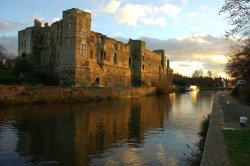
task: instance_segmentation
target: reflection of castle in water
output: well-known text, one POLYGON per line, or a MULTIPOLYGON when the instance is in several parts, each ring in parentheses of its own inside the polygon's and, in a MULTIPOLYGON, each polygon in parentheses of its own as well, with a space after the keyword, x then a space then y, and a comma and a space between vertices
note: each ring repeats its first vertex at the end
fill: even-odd
POLYGON ((162 128, 168 112, 168 98, 148 97, 150 98, 140 98, 132 100, 119 100, 107 102, 92 103, 85 105, 80 104, 68 105, 31 106, 25 107, 24 105, 21 109, 16 111, 7 111, 8 113, 12 113, 19 121, 15 122, 14 127, 16 127, 18 140, 16 150, 21 156, 32 156, 31 163, 40 163, 43 161, 58 161, 65 164, 86 165, 90 163, 90 156, 97 156, 102 154, 107 149, 120 144, 125 141, 129 143, 129 146, 141 146, 143 143, 145 133, 154 128, 162 128))

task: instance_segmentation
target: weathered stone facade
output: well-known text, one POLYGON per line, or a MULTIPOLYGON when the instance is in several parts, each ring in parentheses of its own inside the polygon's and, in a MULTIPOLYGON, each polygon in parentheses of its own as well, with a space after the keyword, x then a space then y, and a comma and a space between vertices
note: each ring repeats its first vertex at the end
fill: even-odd
POLYGON ((18 55, 26 58, 40 70, 50 72, 57 76, 60 81, 60 84, 65 84, 77 86, 91 86, 95 85, 112 87, 113 86, 153 86, 163 89, 171 85, 172 75, 172 71, 169 65, 169 60, 166 66, 166 59, 164 50, 159 50, 151 51, 147 50, 144 41, 130 39, 128 43, 126 44, 106 36, 102 34, 91 31, 91 14, 78 9, 73 8, 65 11, 63 11, 63 19, 54 23, 50 26, 46 23, 43 28, 40 21, 36 20, 34 22, 35 26, 19 31, 18 36, 18 55))

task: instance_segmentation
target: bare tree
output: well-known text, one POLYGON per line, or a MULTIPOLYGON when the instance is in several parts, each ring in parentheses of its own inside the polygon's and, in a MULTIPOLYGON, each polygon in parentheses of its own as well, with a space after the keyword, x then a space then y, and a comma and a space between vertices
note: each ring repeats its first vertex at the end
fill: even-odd
POLYGON ((230 54, 229 60, 226 67, 226 70, 229 75, 235 78, 240 78, 248 80, 250 77, 250 39, 247 39, 242 45, 238 45, 233 48, 230 54))
POLYGON ((202 69, 198 69, 200 70, 195 70, 192 75, 192 78, 198 78, 203 77, 203 73, 204 73, 202 69))
POLYGON ((213 74, 211 70, 208 70, 207 72, 207 76, 211 78, 213 77, 213 74))
POLYGON ((233 26, 234 27, 230 30, 226 32, 226 37, 233 36, 231 37, 235 37, 237 35, 241 37, 249 36, 250 34, 250 16, 249 18, 250 12, 250 0, 224 0, 225 2, 222 8, 220 9, 220 13, 225 13, 228 15, 227 18, 229 20, 229 24, 233 26))

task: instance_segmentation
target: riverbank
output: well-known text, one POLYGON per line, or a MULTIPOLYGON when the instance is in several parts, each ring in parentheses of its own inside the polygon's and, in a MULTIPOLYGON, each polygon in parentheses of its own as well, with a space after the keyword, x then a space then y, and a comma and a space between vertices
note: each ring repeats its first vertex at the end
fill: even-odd
POLYGON ((79 102, 93 100, 105 100, 119 98, 129 98, 145 96, 151 95, 155 95, 158 90, 154 87, 111 87, 89 88, 68 87, 48 86, 35 86, 25 85, 27 86, 20 85, 16 86, 8 85, 0 85, 0 105, 17 104, 21 104, 44 103, 59 103, 63 102, 67 103, 74 102, 79 102))
POLYGON ((222 128, 223 118, 223 113, 220 106, 218 93, 214 96, 214 101, 211 114, 209 126, 207 133, 206 141, 202 157, 201 164, 203 166, 217 166, 221 165, 225 166, 230 165, 230 162, 227 156, 226 149, 224 143, 224 137, 222 128))
POLYGON ((250 106, 246 105, 238 100, 231 96, 231 91, 220 91, 215 97, 212 111, 211 116, 205 148, 203 154, 201 165, 231 165, 229 158, 232 158, 228 154, 228 148, 225 143, 224 134, 225 131, 232 130, 236 131, 237 130, 242 130, 249 129, 250 127, 248 124, 244 129, 239 126, 239 120, 240 116, 244 116, 250 119, 250 106), (229 105, 227 105, 227 101, 231 101, 229 105))

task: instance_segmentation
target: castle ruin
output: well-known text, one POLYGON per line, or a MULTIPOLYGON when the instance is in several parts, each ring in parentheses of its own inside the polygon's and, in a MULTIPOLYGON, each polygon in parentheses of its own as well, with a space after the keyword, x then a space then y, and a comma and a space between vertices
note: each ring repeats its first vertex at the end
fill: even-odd
POLYGON ((49 72, 54 74, 59 79, 60 85, 85 86, 91 86, 96 85, 105 87, 122 86, 130 87, 151 86, 162 89, 166 89, 171 85, 173 72, 170 68, 169 62, 166 58, 164 50, 157 50, 151 51, 147 49, 144 41, 130 39, 128 43, 126 44, 104 35, 103 34, 91 31, 91 14, 75 8, 64 11, 62 20, 55 22, 50 26, 46 23, 43 27, 39 20, 35 20, 33 28, 32 26, 18 32, 18 55, 23 58, 25 58, 39 70, 43 72, 49 72))

